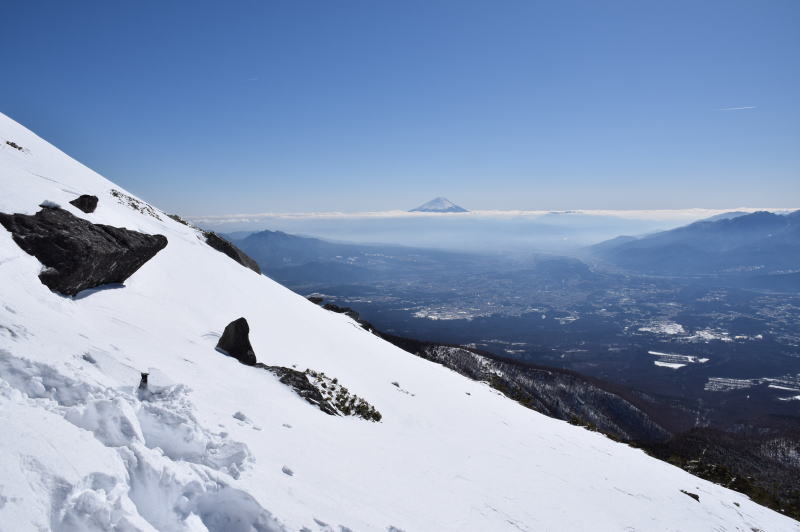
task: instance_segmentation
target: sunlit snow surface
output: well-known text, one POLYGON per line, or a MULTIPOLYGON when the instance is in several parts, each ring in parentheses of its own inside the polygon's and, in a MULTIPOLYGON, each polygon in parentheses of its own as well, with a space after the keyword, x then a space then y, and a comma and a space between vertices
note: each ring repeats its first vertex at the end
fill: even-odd
POLYGON ((477 383, 397 349, 365 331, 344 315, 329 313, 208 247, 195 231, 162 215, 160 219, 138 212, 110 195, 113 185, 0 114, 0 211, 34 213, 43 199, 56 202, 75 215, 95 222, 166 235, 170 244, 120 287, 73 299, 51 293, 37 278, 41 264, 18 247, 4 229, 0 234, 0 531, 52 530, 322 530, 491 531, 500 530, 799 530, 799 524, 734 493, 582 428, 542 416, 477 383), (264 363, 324 371, 383 413, 382 423, 329 416, 305 402, 266 371, 243 366, 213 350, 226 323, 243 315, 249 320, 254 351, 264 363), (100 197, 98 211, 87 216, 67 203, 83 192, 100 197), (139 371, 151 371, 151 397, 137 395, 139 371), (6 139, 23 147, 22 151, 7 146, 6 139), (679 490, 698 494, 699 503, 679 490))

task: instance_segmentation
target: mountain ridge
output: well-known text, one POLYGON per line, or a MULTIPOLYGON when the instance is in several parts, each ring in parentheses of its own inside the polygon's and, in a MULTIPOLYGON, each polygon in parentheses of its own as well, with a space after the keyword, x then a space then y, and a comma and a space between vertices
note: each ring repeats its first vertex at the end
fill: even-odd
POLYGON ((800 211, 784 214, 777 214, 766 211, 758 211, 753 213, 722 219, 700 221, 674 229, 638 238, 630 237, 620 237, 594 245, 589 249, 595 256, 621 267, 649 273, 676 274, 694 274, 752 272, 766 273, 796 269, 800 261, 800 211))

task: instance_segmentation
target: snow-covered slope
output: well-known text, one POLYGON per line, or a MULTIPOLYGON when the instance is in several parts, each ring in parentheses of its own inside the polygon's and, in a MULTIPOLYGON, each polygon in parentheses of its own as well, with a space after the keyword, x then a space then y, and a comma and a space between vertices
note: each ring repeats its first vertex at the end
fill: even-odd
POLYGON ((602 436, 530 411, 481 384, 404 352, 366 332, 344 315, 328 312, 210 248, 195 230, 110 193, 117 186, 65 155, 8 118, 0 114, 0 212, 35 213, 43 200, 53 201, 86 220, 167 236, 169 244, 119 288, 98 290, 72 298, 55 295, 38 280, 41 263, 21 250, 5 230, 0 229, 0 529, 6 532, 33 530, 405 530, 409 531, 578 530, 799 530, 798 523, 756 504, 744 496, 702 480, 602 436), (264 363, 322 371, 374 405, 383 415, 381 423, 327 415, 303 400, 269 372, 240 364, 213 349, 224 326, 240 316, 248 318, 255 355, 264 363), (84 214, 67 203, 79 194, 95 194, 101 199, 95 214, 84 214), (140 399, 136 392, 140 371, 149 371, 154 397, 140 399), (680 490, 699 495, 698 501, 680 490))

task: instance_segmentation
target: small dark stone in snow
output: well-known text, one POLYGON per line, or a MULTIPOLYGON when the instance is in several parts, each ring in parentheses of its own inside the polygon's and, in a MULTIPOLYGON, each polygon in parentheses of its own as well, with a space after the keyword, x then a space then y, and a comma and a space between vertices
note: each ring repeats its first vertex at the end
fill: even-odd
POLYGON ((685 490, 679 490, 683 493, 699 502, 700 498, 698 494, 692 493, 685 490))
POLYGON ((96 360, 88 353, 85 353, 82 357, 83 360, 92 364, 96 364, 96 360))
POLYGON ((97 207, 98 201, 97 196, 84 194, 73 200, 68 202, 85 213, 93 213, 97 207))
POLYGON ((255 365, 257 360, 249 340, 249 326, 245 318, 242 317, 233 321, 226 326, 223 333, 216 346, 217 350, 238 360, 245 365, 255 365))
POLYGON ((288 467, 287 466, 283 466, 282 468, 282 472, 287 475, 289 476, 293 476, 294 474, 292 470, 288 467))
POLYGON ((395 381, 394 380, 391 384, 397 387, 399 387, 399 383, 395 381))
POLYGON ((236 419, 245 422, 243 421, 247 421, 247 417, 240 411, 235 412, 232 417, 236 419))

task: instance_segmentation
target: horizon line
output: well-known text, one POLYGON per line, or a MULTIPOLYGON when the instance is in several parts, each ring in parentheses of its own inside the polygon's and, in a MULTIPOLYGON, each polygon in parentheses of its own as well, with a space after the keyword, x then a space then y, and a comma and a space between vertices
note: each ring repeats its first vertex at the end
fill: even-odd
POLYGON ((442 217, 539 217, 551 214, 555 215, 574 214, 601 216, 610 216, 624 218, 665 219, 695 216, 711 216, 731 212, 743 212, 752 213, 760 211, 777 212, 792 212, 800 209, 800 207, 789 208, 783 207, 741 207, 717 209, 713 208, 694 207, 675 209, 572 209, 560 210, 532 209, 528 210, 520 209, 499 210, 501 209, 470 210, 463 212, 425 212, 402 210, 370 211, 357 211, 353 212, 335 211, 238 213, 232 214, 186 216, 189 220, 199 223, 232 223, 253 222, 268 218, 291 219, 343 219, 442 217))

